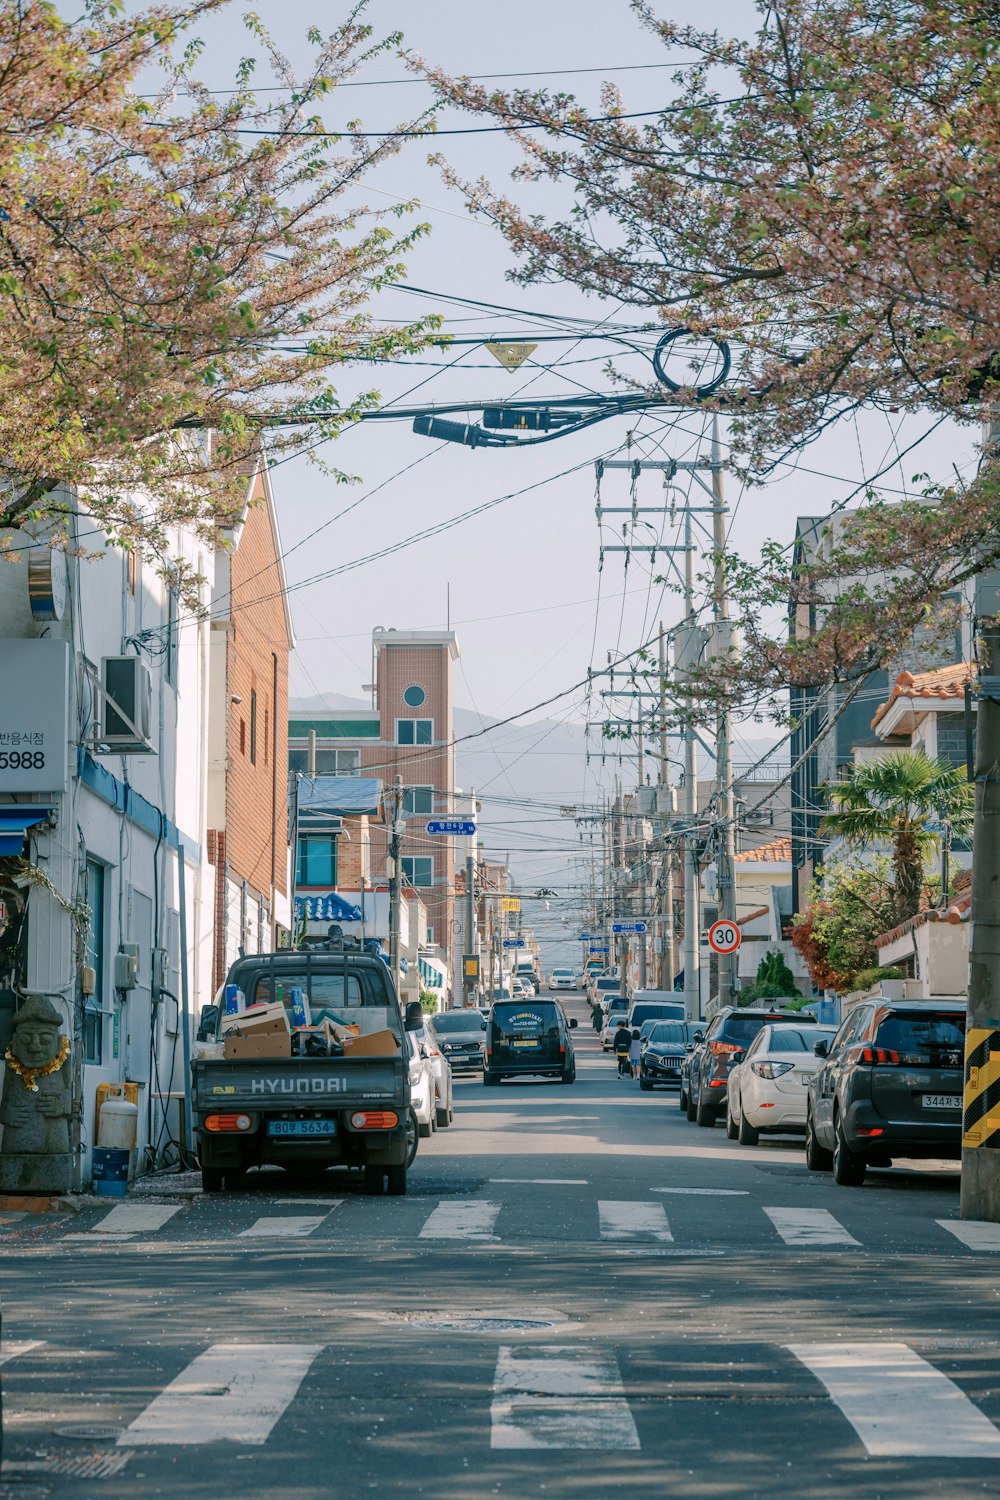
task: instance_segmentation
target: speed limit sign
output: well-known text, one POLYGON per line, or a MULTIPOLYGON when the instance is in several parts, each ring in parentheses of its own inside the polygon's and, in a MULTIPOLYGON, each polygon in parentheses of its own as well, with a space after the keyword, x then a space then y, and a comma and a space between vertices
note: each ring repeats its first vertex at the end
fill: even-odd
POLYGON ((708 935, 709 946, 718 954, 724 955, 733 953, 740 947, 742 939, 741 931, 737 923, 724 919, 715 922, 709 930, 708 935))

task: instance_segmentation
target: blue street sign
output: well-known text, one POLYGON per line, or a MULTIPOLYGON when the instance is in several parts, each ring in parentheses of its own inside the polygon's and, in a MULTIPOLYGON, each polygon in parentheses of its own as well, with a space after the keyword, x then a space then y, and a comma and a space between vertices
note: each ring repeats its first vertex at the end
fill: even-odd
POLYGON ((647 926, 645 922, 641 921, 636 921, 632 922, 615 922, 611 925, 613 934, 641 934, 647 932, 647 926))
POLYGON ((426 826, 426 833, 433 835, 450 835, 473 836, 476 831, 475 821, 462 819, 448 819, 430 821, 426 826))
POLYGON ((526 940, 521 937, 516 939, 504 939, 502 945, 504 949, 516 949, 526 947, 526 940))
POLYGON ((584 942, 595 942, 600 941, 600 935, 596 934, 588 934, 584 933, 579 935, 579 941, 584 942))
POLYGON ((608 953, 609 949, 609 945, 605 944, 591 944, 589 947, 589 953, 608 953))

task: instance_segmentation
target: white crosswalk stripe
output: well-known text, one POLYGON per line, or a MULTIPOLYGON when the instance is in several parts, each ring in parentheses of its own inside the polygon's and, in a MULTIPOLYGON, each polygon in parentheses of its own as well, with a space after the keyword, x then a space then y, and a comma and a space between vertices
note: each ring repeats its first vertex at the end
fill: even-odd
POLYGON ((640 1441, 615 1358, 610 1352, 575 1346, 534 1346, 523 1348, 501 1347, 498 1354, 491 1407, 491 1447, 495 1449, 582 1449, 609 1451, 640 1448, 640 1441))
POLYGON ((842 1245, 856 1246, 860 1244, 833 1215, 822 1209, 796 1209, 776 1207, 766 1207, 762 1210, 770 1219, 781 1238, 789 1245, 831 1246, 842 1245))
POLYGON ((0 1349, 0 1367, 28 1353, 32 1350, 44 1346, 44 1341, 38 1340, 12 1340, 4 1339, 0 1349))
POLYGON ((673 1238, 662 1203, 600 1200, 598 1204, 600 1232, 601 1239, 615 1241, 653 1240, 661 1242, 672 1242, 673 1238))
POLYGON ((319 1228, 336 1208, 340 1206, 339 1202, 334 1202, 329 1213, 317 1215, 289 1215, 258 1218, 251 1226, 239 1232, 237 1238, 301 1238, 309 1235, 319 1228))
POLYGON ((89 1239, 93 1237, 130 1238, 157 1232, 176 1214, 180 1212, 181 1205, 162 1205, 138 1203, 128 1203, 116 1206, 88 1231, 64 1235, 63 1240, 89 1239))
POLYGON ((939 1219, 935 1222, 972 1250, 984 1252, 1000 1252, 1000 1224, 992 1222, 970 1221, 966 1220, 958 1221, 939 1219))
POLYGON ((1000 1431, 957 1385, 902 1342, 837 1342, 785 1346, 820 1380, 871 1456, 919 1458, 942 1457, 1000 1459, 1000 1431))
POLYGON ((256 1447, 262 1445, 295 1396, 313 1362, 326 1346, 322 1344, 215 1344, 195 1359, 157 1396, 117 1439, 118 1446, 162 1445, 191 1446, 223 1441, 256 1447))
POLYGON ((496 1238, 492 1232, 501 1207, 498 1203, 476 1200, 441 1202, 428 1217, 419 1233, 420 1239, 491 1240, 496 1238))

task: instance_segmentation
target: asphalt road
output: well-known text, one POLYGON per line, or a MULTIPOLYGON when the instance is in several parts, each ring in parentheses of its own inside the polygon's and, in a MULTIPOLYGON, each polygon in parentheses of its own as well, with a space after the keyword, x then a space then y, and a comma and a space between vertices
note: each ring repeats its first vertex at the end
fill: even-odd
POLYGON ((264 1494, 279 1500, 377 1495, 605 1500, 627 1487, 630 1497, 907 1500, 946 1495, 952 1500, 1000 1492, 1000 1248, 975 1250, 958 1237, 958 1174, 934 1165, 871 1173, 862 1189, 842 1189, 805 1169, 800 1145, 789 1137, 746 1149, 685 1122, 673 1093, 643 1094, 600 1053, 577 997, 579 1074, 574 1087, 534 1082, 484 1090, 478 1076, 456 1080, 456 1124, 422 1144, 406 1199, 368 1199, 345 1174, 292 1184, 279 1173, 250 1176, 246 1193, 202 1198, 189 1178, 111 1209, 0 1221, 7 1459, 0 1495, 21 1499, 162 1496, 209 1500, 264 1494))

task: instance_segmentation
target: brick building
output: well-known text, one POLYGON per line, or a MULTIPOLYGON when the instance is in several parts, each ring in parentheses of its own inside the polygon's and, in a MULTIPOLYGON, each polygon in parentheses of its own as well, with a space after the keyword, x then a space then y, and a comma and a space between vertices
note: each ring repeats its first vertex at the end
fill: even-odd
MULTIPOLYGON (((426 953, 432 962, 436 957, 447 967, 449 980, 456 972, 461 946, 456 926, 456 862, 463 866, 472 841, 427 835, 427 821, 458 812, 453 741, 452 670, 460 650, 453 631, 377 629, 373 632, 375 707, 370 710, 338 710, 292 719, 289 726, 289 764, 293 772, 306 770, 310 731, 316 731, 316 771, 378 776, 390 793, 397 774, 402 777, 405 832, 402 845, 403 893, 419 899, 426 911, 426 953)), ((385 885, 389 832, 386 826, 371 826, 370 875, 375 888, 385 885)))
POLYGON ((238 524, 225 535, 230 549, 219 554, 213 595, 211 642, 213 695, 211 704, 208 782, 208 854, 215 871, 213 975, 217 986, 241 947, 248 952, 270 950, 291 927, 288 868, 288 664, 293 638, 274 503, 265 459, 260 455, 248 473, 246 503, 238 524))

